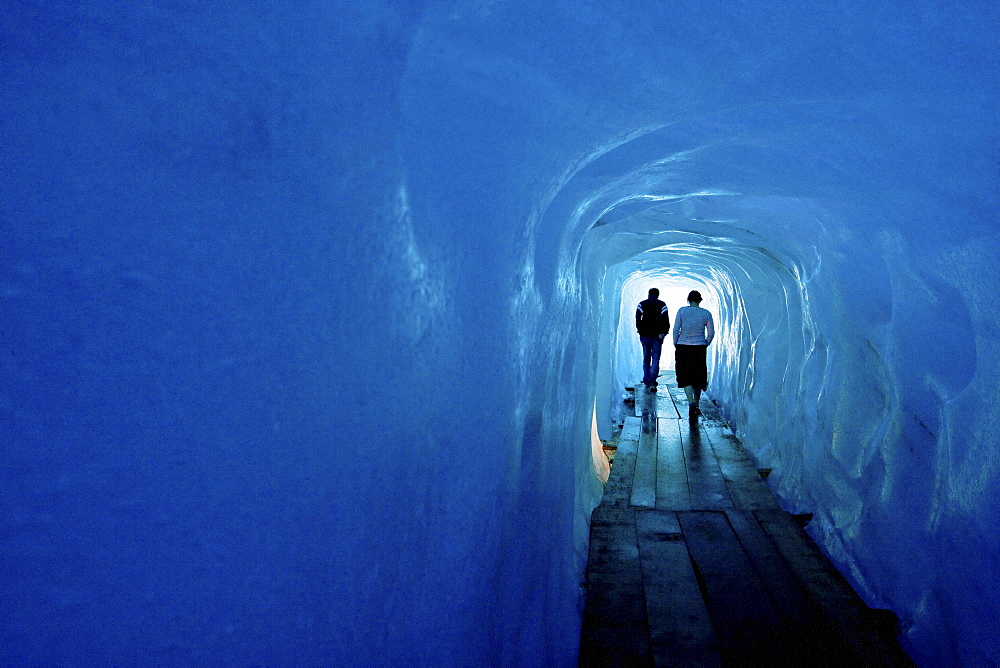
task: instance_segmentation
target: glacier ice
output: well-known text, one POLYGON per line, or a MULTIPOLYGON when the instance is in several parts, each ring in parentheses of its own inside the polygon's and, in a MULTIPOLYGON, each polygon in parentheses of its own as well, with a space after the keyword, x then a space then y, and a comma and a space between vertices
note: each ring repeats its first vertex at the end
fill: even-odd
POLYGON ((998 293, 997 4, 985 1, 671 2, 439 2, 53 3, 16 0, 0 9, 1 90, 0 411, 3 480, 0 657, 5 663, 198 663, 574 664, 589 512, 600 496, 591 428, 606 436, 638 368, 630 313, 643 289, 700 287, 719 324, 710 388, 787 508, 814 513, 813 534, 869 603, 899 613, 904 646, 921 665, 984 665, 1000 656, 993 620, 1000 611, 1000 506, 998 293))

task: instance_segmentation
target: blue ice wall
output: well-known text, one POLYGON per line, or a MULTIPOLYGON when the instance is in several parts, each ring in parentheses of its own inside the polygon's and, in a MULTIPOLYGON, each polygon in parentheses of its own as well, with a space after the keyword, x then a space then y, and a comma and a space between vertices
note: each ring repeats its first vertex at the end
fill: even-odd
POLYGON ((571 665, 575 662, 587 518, 600 493, 589 449, 591 411, 607 424, 628 369, 615 355, 623 286, 636 274, 698 280, 712 296, 723 329, 715 354, 712 386, 788 507, 815 512, 814 533, 869 601, 900 613, 906 647, 922 665, 984 665, 1000 655, 996 637, 1000 463, 995 449, 998 351, 996 5, 988 2, 672 3, 456 2, 6 3, 0 9, 0 322, 1 659, 21 663, 274 663, 571 665))

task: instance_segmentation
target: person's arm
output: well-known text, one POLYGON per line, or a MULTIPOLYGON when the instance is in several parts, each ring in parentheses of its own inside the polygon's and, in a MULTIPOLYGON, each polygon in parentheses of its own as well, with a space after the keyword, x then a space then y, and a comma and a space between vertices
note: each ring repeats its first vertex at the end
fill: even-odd
POLYGON ((681 327, 682 314, 683 310, 679 309, 675 317, 673 332, 673 342, 676 347, 678 340, 682 326, 681 327))
POLYGON ((637 307, 635 314, 635 323, 637 332, 639 331, 643 313, 642 304, 640 303, 637 307))
POLYGON ((708 315, 706 325, 706 340, 707 344, 711 344, 713 340, 715 335, 715 331, 713 318, 711 312, 708 312, 708 315))
POLYGON ((669 312, 668 308, 665 304, 661 310, 661 314, 663 321, 663 331, 662 333, 664 336, 670 332, 670 327, 669 312))

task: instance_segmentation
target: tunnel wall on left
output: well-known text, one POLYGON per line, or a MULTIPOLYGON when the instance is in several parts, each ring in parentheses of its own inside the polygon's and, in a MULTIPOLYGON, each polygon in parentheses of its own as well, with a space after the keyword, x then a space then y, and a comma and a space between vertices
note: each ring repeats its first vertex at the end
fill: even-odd
POLYGON ((424 11, 419 2, 390 6, 320 2, 220 4, 13 2, 3 8, 2 113, 0 399, 3 481, 0 658, 4 663, 472 664, 494 662, 570 663, 576 652, 583 510, 597 492, 587 450, 591 398, 551 395, 554 373, 566 382, 589 382, 573 351, 539 358, 531 338, 558 335, 532 327, 544 310, 525 271, 524 239, 510 223, 530 215, 481 185, 497 175, 482 162, 455 165, 448 188, 434 178, 443 150, 401 136, 433 118, 405 112, 404 69, 424 11), (481 169, 475 185, 458 174, 481 169))

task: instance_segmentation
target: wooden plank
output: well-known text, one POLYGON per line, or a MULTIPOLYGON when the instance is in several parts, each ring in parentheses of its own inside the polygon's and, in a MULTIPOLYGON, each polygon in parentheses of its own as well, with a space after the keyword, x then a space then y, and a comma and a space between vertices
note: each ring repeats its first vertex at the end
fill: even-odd
POLYGON ((757 471, 756 464, 734 434, 726 427, 707 425, 703 423, 700 430, 708 438, 733 503, 735 509, 780 509, 770 490, 757 471))
POLYGON ((796 665, 814 665, 828 662, 832 665, 849 665, 848 657, 842 655, 837 642, 820 612, 792 570, 758 522, 753 512, 748 510, 729 510, 726 514, 743 548, 777 610, 790 637, 788 652, 796 665))
POLYGON ((688 404, 685 393, 675 385, 668 390, 672 401, 674 405, 674 411, 680 419, 687 419, 688 415, 688 404))
POLYGON ((724 662, 728 665, 785 665, 783 645, 786 639, 780 618, 729 523, 724 512, 678 512, 678 518, 706 600, 709 614, 724 662))
POLYGON ((676 516, 673 512, 641 510, 635 516, 649 624, 651 648, 655 664, 659 666, 721 666, 721 660, 707 611, 676 516))
POLYGON ((649 641, 648 626, 645 617, 645 605, 641 585, 627 586, 605 583, 598 588, 588 590, 588 600, 582 624, 579 666, 653 666, 649 641))
POLYGON ((624 439, 627 440, 638 441, 641 426, 639 417, 630 416, 625 419, 620 437, 620 440, 624 439))
POLYGON ((655 507, 656 451, 656 438, 657 426, 655 400, 655 393, 651 393, 644 389, 642 393, 641 415, 641 427, 630 501, 630 506, 651 508, 655 507))
POLYGON ((840 659, 858 665, 887 666, 913 666, 912 662, 894 639, 885 635, 873 625, 869 608, 816 545, 805 531, 789 514, 782 511, 760 510, 753 513, 797 578, 803 585, 835 639, 840 659))
POLYGON ((751 563, 765 585, 778 611, 786 618, 807 617, 815 614, 815 610, 801 585, 790 568, 758 522, 752 511, 738 510, 728 510, 726 514, 735 533, 743 547, 751 563))
POLYGON ((661 375, 656 402, 658 417, 663 418, 675 418, 680 417, 675 405, 673 397, 673 392, 677 389, 673 384, 672 373, 670 379, 661 375))
POLYGON ((588 582, 617 582, 624 583, 641 581, 641 571, 638 564, 638 551, 634 512, 626 508, 612 508, 600 506, 593 511, 591 519, 589 553, 587 571, 588 582))
POLYGON ((640 430, 640 420, 636 417, 626 417, 619 439, 618 446, 607 483, 605 484, 602 502, 602 506, 623 507, 628 505, 630 499, 640 430))
MULTIPOLYGON (((655 400, 651 398, 643 403, 641 410, 641 433, 647 434, 656 432, 656 422, 657 412, 655 400)), ((650 397, 655 397, 655 394, 651 394, 650 397)))
POLYGON ((683 447, 678 429, 678 419, 659 419, 657 447, 656 505, 657 509, 674 510, 692 510, 687 478, 687 472, 684 461, 683 447))
POLYGON ((651 432, 644 429, 640 436, 631 493, 630 506, 637 507, 654 508, 656 504, 656 462, 657 438, 655 425, 651 432))
POLYGON ((697 422, 689 423, 682 421, 680 431, 682 441, 691 505, 693 510, 722 510, 734 508, 724 478, 708 439, 704 438, 697 422))
POLYGON ((873 624, 872 614, 797 522, 781 510, 756 471, 756 463, 728 429, 716 407, 704 398, 702 419, 693 422, 675 417, 674 400, 680 400, 686 417, 684 392, 675 388, 654 395, 639 389, 639 416, 627 418, 602 505, 593 514, 580 665, 912 665, 896 642, 873 624), (689 509, 717 503, 721 492, 732 505, 694 512, 689 509), (650 495, 657 508, 673 505, 684 506, 680 514, 650 508, 650 495))
POLYGON ((648 421, 651 417, 655 417, 657 393, 649 392, 645 386, 640 385, 636 390, 636 406, 635 410, 637 416, 644 418, 643 424, 646 425, 648 421))
POLYGON ((581 635, 580 664, 590 666, 627 665, 652 666, 645 598, 639 564, 638 544, 633 511, 627 509, 598 507, 592 515, 590 553, 587 571, 587 595, 581 635))

